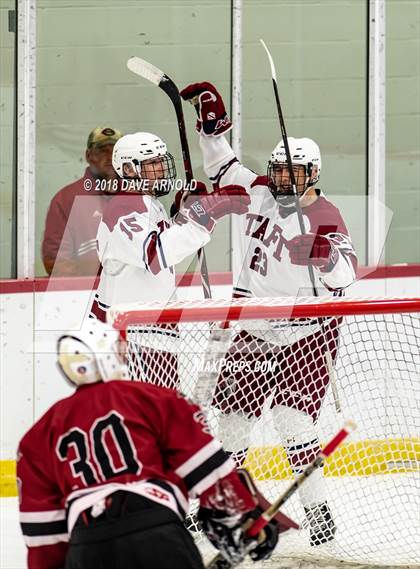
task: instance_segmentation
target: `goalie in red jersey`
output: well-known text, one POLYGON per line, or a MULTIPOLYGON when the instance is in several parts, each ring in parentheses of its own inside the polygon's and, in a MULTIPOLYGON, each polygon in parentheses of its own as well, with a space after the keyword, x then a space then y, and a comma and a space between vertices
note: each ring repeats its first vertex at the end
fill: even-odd
MULTIPOLYGON (((183 522, 190 498, 200 498, 199 516, 205 532, 213 544, 230 560, 251 545, 243 530, 244 524, 260 514, 258 498, 249 478, 240 476, 219 442, 212 437, 201 409, 175 391, 141 382, 121 381, 127 377, 120 334, 99 321, 89 320, 80 331, 65 334, 58 340, 58 364, 64 375, 77 389, 74 394, 55 403, 26 434, 19 444, 17 466, 21 528, 28 550, 28 569, 78 568, 127 569, 143 567, 154 569, 204 568, 200 554, 183 522)), ((270 522, 251 546, 251 558, 258 560, 269 557, 277 543, 279 532, 295 525, 285 517, 286 523, 270 522)))

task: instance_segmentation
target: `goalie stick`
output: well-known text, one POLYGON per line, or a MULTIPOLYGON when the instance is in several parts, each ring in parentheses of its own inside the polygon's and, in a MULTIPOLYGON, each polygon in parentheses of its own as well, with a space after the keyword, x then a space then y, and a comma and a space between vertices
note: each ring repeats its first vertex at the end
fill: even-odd
MULTIPOLYGON (((174 107, 177 119, 178 129, 182 151, 185 176, 188 185, 193 179, 193 174, 186 130, 182 106, 182 101, 177 87, 173 80, 157 67, 139 57, 130 57, 127 62, 128 69, 135 74, 142 77, 162 89, 169 97, 174 107)), ((203 290, 204 298, 211 298, 211 292, 206 257, 203 248, 200 248, 197 253, 203 290)))
MULTIPOLYGON (((302 211, 296 187, 296 181, 293 169, 292 163, 286 130, 285 122, 283 116, 278 89, 276 71, 273 59, 264 41, 260 39, 262 45, 266 52, 269 61, 276 104, 280 127, 286 153, 287 164, 293 193, 295 200, 295 204, 300 230, 302 235, 306 234, 302 211)), ((337 413, 341 413, 341 405, 338 393, 335 369, 332 356, 327 344, 324 353, 326 365, 329 374, 331 387, 335 406, 337 413)), ((314 270, 312 264, 308 261, 308 271, 314 297, 319 296, 315 281, 314 270)), ((325 330, 322 319, 319 319, 323 333, 325 333, 325 330)))
MULTIPOLYGON (((296 491, 316 469, 322 467, 324 460, 334 452, 338 447, 348 436, 352 432, 356 429, 356 425, 351 421, 346 421, 343 426, 321 451, 315 459, 295 480, 284 493, 267 508, 254 522, 247 531, 247 536, 254 539, 259 533, 270 521, 284 504, 296 491)), ((241 559, 234 563, 227 559, 221 554, 216 555, 206 567, 206 569, 232 569, 240 563, 252 549, 255 543, 248 548, 244 548, 243 555, 241 559)))

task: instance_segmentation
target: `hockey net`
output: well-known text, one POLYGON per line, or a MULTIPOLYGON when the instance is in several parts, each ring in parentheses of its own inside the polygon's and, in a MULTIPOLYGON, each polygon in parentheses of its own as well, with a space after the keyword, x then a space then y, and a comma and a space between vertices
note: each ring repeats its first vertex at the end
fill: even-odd
MULTIPOLYGON (((302 504, 306 500, 296 493, 283 510, 302 527, 282 535, 271 566, 286 567, 285 558, 296 558, 319 564, 347 563, 364 565, 411 566, 419 562, 419 467, 420 450, 418 405, 420 369, 420 299, 335 299, 329 298, 259 299, 183 301, 166 304, 124 305, 113 307, 109 315, 115 327, 127 330, 130 371, 133 378, 177 388, 203 405, 213 432, 250 470, 259 487, 270 501, 277 497, 292 480, 305 458, 300 451, 312 442, 317 436, 322 446, 349 418, 357 423, 357 432, 325 464, 320 483, 336 527, 335 538, 318 546, 310 545, 311 521, 302 504)), ((316 500, 309 487, 306 503, 316 500)))

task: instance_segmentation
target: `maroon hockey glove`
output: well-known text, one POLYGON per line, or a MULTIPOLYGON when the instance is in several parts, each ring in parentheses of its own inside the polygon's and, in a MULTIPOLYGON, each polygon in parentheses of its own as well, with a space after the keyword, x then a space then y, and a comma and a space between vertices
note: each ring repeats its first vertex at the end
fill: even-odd
POLYGON ((216 221, 226 215, 233 214, 241 215, 247 212, 250 204, 250 198, 244 187, 237 185, 228 185, 204 196, 199 196, 189 195, 183 202, 181 206, 180 213, 186 217, 191 221, 200 225, 207 229, 210 233, 213 229, 216 221))
POLYGON ((200 181, 196 181, 195 189, 191 192, 188 188, 179 190, 175 195, 175 199, 170 208, 170 217, 174 217, 179 211, 182 199, 188 195, 195 195, 193 196, 202 195, 207 195, 207 189, 205 184, 200 181))
POLYGON ((295 265, 306 266, 310 263, 325 272, 332 270, 338 259, 338 251, 331 243, 329 239, 321 235, 316 235, 312 233, 303 235, 299 235, 289 241, 287 245, 289 252, 291 263, 295 265))
POLYGON ((183 99, 191 102, 194 106, 198 115, 198 120, 196 125, 197 131, 206 135, 220 136, 232 128, 232 124, 226 112, 222 97, 217 90, 211 83, 204 82, 187 85, 180 93, 183 99))

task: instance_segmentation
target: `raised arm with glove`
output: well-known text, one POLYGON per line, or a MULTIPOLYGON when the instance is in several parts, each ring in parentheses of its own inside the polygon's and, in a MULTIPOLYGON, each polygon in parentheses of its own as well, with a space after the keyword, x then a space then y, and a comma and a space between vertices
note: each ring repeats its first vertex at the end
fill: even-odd
POLYGON ((198 119, 196 126, 197 131, 207 136, 218 136, 227 132, 232 128, 232 124, 226 112, 222 97, 217 90, 211 83, 205 82, 190 84, 179 93, 183 99, 192 103, 197 111, 198 119))

